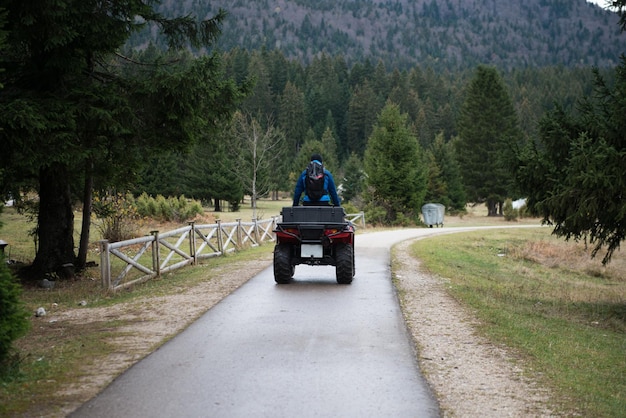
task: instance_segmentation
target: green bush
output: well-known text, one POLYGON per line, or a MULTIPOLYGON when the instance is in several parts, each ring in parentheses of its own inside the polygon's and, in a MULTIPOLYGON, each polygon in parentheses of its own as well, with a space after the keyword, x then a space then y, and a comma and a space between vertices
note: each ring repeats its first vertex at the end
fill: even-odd
POLYGON ((162 220, 167 221, 171 221, 173 218, 173 214, 174 212, 170 202, 162 195, 157 195, 156 200, 157 212, 156 217, 162 220))
POLYGON ((513 208, 512 200, 511 199, 507 199, 504 203, 503 208, 503 214, 506 221, 516 221, 519 215, 519 211, 518 210, 513 208))
POLYGON ((342 202, 342 206, 347 214, 351 214, 358 213, 361 211, 351 202, 349 202, 345 201, 347 202, 342 202))
POLYGON ((400 227, 414 226, 416 223, 414 219, 412 219, 411 215, 409 215, 402 213, 398 213, 395 220, 392 224, 392 226, 402 226, 400 227))
POLYGON ((239 212, 241 203, 241 199, 240 198, 236 198, 238 199, 228 200, 231 212, 239 212))
POLYGON ((147 193, 144 192, 136 198, 135 203, 136 201, 137 212, 140 216, 145 217, 153 217, 156 213, 156 207, 154 203, 154 200, 149 197, 147 193))
POLYGON ((187 209, 185 213, 185 220, 191 219, 195 217, 196 215, 200 215, 204 213, 204 209, 199 201, 192 201, 187 205, 187 209))
POLYGON ((12 344, 14 340, 24 335, 28 330, 30 324, 28 320, 29 314, 20 300, 21 288, 17 281, 13 278, 5 261, 4 257, 0 256, 0 378, 5 378, 9 371, 14 369, 11 356, 12 344))
POLYGON ((100 221, 97 226, 100 230, 102 238, 114 242, 121 241, 133 238, 137 235, 137 223, 138 217, 137 206, 133 197, 130 193, 124 194, 120 193, 106 192, 102 196, 97 193, 94 195, 93 212, 100 221))
POLYGON ((188 199, 183 195, 176 197, 169 197, 167 198, 162 195, 158 195, 155 199, 143 192, 136 200, 136 208, 139 215, 143 217, 147 217, 165 221, 183 222, 193 218, 197 215, 204 212, 201 202, 194 200, 188 199))
POLYGON ((368 205, 365 209, 365 215, 369 223, 376 225, 387 225, 389 224, 387 211, 383 208, 378 206, 372 205, 368 205))

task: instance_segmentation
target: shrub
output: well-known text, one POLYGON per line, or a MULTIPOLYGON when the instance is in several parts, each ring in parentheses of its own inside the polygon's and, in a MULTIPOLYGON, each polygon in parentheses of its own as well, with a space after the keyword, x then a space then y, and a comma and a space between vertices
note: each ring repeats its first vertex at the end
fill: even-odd
POLYGON ((519 215, 519 211, 518 210, 513 208, 512 200, 511 199, 507 199, 504 203, 503 207, 503 211, 504 217, 506 221, 516 221, 519 215))
POLYGON ((237 212, 240 210, 240 206, 241 202, 240 199, 233 199, 228 201, 231 209, 231 212, 237 212))
POLYGON ((10 355, 12 348, 12 342, 16 339, 24 335, 28 330, 30 324, 28 320, 29 314, 20 300, 21 288, 10 272, 3 257, 0 255, 0 378, 4 378, 9 371, 13 368, 12 360, 10 355))
POLYGON ((388 225, 389 223, 387 217, 387 211, 383 208, 379 206, 372 205, 368 205, 365 210, 365 215, 369 223, 376 225, 388 225))
POLYGON ((410 215, 407 215, 403 213, 398 213, 395 220, 392 224, 392 226, 400 226, 405 227, 416 224, 415 220, 412 219, 410 215))
POLYGON ((137 212, 141 217, 153 217, 156 213, 156 206, 153 199, 149 197, 147 193, 143 192, 140 196, 138 196, 136 200, 135 199, 137 212))
POLYGON ((156 200, 156 204, 157 210, 156 217, 162 220, 167 221, 171 221, 173 217, 174 212, 170 202, 162 195, 157 195, 156 200))
POLYGON ((191 201, 188 205, 185 214, 185 220, 191 219, 195 217, 196 215, 200 215, 204 213, 204 209, 199 201, 191 201))
POLYGON ((360 210, 351 202, 342 202, 342 206, 347 214, 360 212, 360 210))
POLYGON ((201 202, 194 200, 188 199, 183 195, 176 197, 166 197, 159 195, 155 198, 149 196, 144 192, 136 199, 137 207, 137 211, 140 216, 153 218, 158 220, 167 221, 183 222, 193 218, 198 215, 204 212, 201 202))
POLYGON ((100 223, 97 225, 101 232, 102 238, 114 242, 130 239, 136 236, 137 226, 137 221, 139 217, 134 199, 131 194, 127 194, 106 192, 102 197, 96 193, 94 197, 93 211, 97 218, 100 219, 100 223))

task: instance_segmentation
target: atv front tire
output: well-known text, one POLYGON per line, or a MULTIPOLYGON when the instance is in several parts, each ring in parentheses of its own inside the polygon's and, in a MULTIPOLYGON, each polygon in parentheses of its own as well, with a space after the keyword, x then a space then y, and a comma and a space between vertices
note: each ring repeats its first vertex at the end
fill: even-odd
POLYGON ((273 266, 275 282, 279 284, 286 284, 290 282, 294 272, 294 267, 291 263, 291 246, 286 244, 279 244, 275 246, 273 266))
POLYGON ((336 248, 336 279, 338 284, 349 284, 352 282, 354 275, 354 250, 352 245, 348 244, 339 244, 336 248))

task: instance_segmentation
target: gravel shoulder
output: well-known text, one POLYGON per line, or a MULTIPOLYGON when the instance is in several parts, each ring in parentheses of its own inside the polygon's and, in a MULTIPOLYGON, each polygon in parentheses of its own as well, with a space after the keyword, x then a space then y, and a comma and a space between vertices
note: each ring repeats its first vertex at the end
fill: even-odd
MULTIPOLYGON (((502 348, 494 346, 475 333, 476 319, 447 293, 445 280, 429 276, 421 271, 419 261, 408 256, 409 241, 395 247, 393 269, 399 296, 408 328, 415 342, 418 361, 425 377, 438 397, 443 417, 554 416, 546 406, 550 395, 524 376, 514 356, 502 348)), ((271 264, 271 253, 259 260, 237 263, 236 270, 231 266, 216 278, 174 295, 139 299, 109 307, 69 310, 50 315, 47 319, 70 326, 110 318, 124 319, 125 324, 119 337, 110 342, 115 348, 107 357, 86 365, 82 379, 69 386, 59 388, 59 397, 64 399, 64 407, 55 413, 43 414, 39 411, 38 416, 65 416, 94 396, 117 376, 180 332, 228 295, 271 264)))
POLYGON ((406 241, 395 247, 393 269, 396 286, 407 326, 416 345, 417 358, 424 376, 437 396, 443 417, 516 417, 525 416, 542 417, 555 416, 548 407, 549 393, 524 376, 518 359, 505 349, 494 345, 476 333, 477 320, 446 291, 446 280, 424 273, 418 260, 407 254, 411 241, 406 241))

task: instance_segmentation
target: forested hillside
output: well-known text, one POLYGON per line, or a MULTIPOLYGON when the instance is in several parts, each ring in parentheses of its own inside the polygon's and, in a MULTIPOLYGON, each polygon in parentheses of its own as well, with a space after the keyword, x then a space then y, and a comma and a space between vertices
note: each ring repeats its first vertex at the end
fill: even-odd
MULTIPOLYGON (((215 15, 220 7, 229 13, 224 23, 222 36, 216 45, 226 51, 239 47, 249 50, 278 49, 288 58, 297 58, 308 64, 319 52, 344 56, 349 64, 371 58, 374 62, 382 58, 388 67, 408 68, 416 64, 451 69, 472 68, 481 63, 504 69, 557 65, 614 67, 621 52, 625 52, 624 43, 618 41, 617 15, 583 0, 533 0, 521 1, 499 0, 332 0, 209 0, 164 0, 160 9, 167 15, 184 15, 188 13, 201 17, 215 15)), ((147 31, 131 40, 132 46, 145 47, 153 38, 147 31)))

